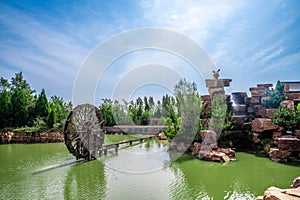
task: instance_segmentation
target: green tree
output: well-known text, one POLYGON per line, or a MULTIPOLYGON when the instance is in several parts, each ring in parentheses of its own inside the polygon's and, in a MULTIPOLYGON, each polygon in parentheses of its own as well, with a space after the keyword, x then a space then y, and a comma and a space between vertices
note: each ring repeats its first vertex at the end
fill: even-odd
POLYGON ((218 135, 221 135, 223 133, 224 136, 229 134, 230 132, 226 131, 229 129, 229 130, 233 128, 232 126, 231 119, 231 113, 228 112, 228 108, 223 95, 222 94, 218 94, 213 96, 211 111, 211 115, 210 126, 218 135))
POLYGON ((263 102, 263 105, 267 108, 278 108, 281 102, 282 101, 286 99, 286 97, 284 91, 284 87, 285 87, 284 83, 282 83, 278 81, 274 90, 274 88, 270 89, 272 90, 267 90, 266 93, 269 97, 269 99, 265 99, 263 102))
POLYGON ((165 120, 165 125, 169 127, 168 128, 167 130, 163 130, 164 133, 168 138, 173 139, 179 131, 181 127, 181 118, 174 104, 173 103, 169 103, 171 104, 168 104, 168 109, 169 111, 167 116, 165 120))
POLYGON ((155 107, 155 102, 153 97, 151 95, 149 98, 149 103, 150 111, 153 111, 155 107))
POLYGON ((154 112, 153 116, 156 118, 161 118, 162 117, 161 110, 161 102, 159 101, 157 101, 157 105, 155 109, 154 108, 154 112))
POLYGON ((116 125, 116 124, 113 113, 113 103, 111 99, 102 99, 103 103, 100 106, 100 111, 102 115, 104 120, 105 120, 105 125, 108 126, 112 126, 116 125))
POLYGON ((54 128, 54 126, 56 123, 56 112, 54 106, 49 113, 48 117, 47 118, 47 124, 49 128, 54 128))
POLYGON ((146 111, 150 111, 150 106, 148 102, 148 99, 145 95, 144 100, 144 106, 145 104, 144 109, 146 111))
POLYGON ((195 83, 191 83, 187 81, 185 80, 187 79, 182 79, 175 85, 174 94, 175 95, 177 102, 177 107, 179 112, 182 119, 182 123, 181 124, 182 128, 179 133, 181 138, 188 141, 192 141, 197 133, 199 132, 200 116, 202 108, 202 103, 201 98, 198 94, 197 91, 197 87, 195 83))
POLYGON ((10 86, 12 110, 13 126, 17 126, 32 125, 33 122, 31 116, 35 113, 31 113, 35 105, 35 100, 34 96, 35 90, 32 90, 27 82, 24 78, 22 72, 20 72, 15 74, 15 77, 12 77, 10 86))
POLYGON ((141 125, 149 125, 150 121, 150 111, 149 110, 145 110, 142 114, 141 117, 140 122, 141 120, 141 125))
POLYGON ((48 117, 49 113, 49 105, 48 100, 46 96, 45 90, 43 88, 42 90, 38 97, 36 101, 35 110, 36 117, 40 117, 46 119, 48 117))
POLYGON ((13 117, 12 123, 14 127, 19 127, 27 125, 28 117, 28 106, 25 91, 18 88, 17 88, 13 91, 11 99, 12 109, 12 119, 13 117))
POLYGON ((56 118, 54 126, 54 128, 60 130, 62 129, 64 125, 68 115, 72 109, 72 105, 71 102, 67 103, 66 103, 62 97, 59 97, 55 95, 53 96, 51 96, 49 103, 51 110, 54 110, 54 114, 56 118))
POLYGON ((9 126, 11 125, 10 122, 12 112, 11 108, 12 110, 10 95, 8 91, 5 90, 0 92, 0 128, 4 128, 9 126))

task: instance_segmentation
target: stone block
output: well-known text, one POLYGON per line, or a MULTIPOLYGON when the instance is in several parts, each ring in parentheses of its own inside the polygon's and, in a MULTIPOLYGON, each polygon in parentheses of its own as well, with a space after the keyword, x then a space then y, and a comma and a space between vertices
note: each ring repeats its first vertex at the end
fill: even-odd
POLYGON ((300 176, 296 178, 295 178, 292 183, 291 188, 300 188, 300 176))
POLYGON ((257 96, 264 96, 266 93, 266 88, 263 88, 253 87, 249 89, 251 93, 251 95, 252 97, 257 96))
POLYGON ((281 151, 281 155, 280 159, 284 159, 288 158, 291 154, 291 152, 289 151, 281 151))
POLYGON ((273 131, 272 139, 275 140, 281 136, 283 134, 281 132, 275 131, 274 133, 273 131))
POLYGON ((269 152, 268 153, 269 157, 272 159, 280 158, 282 155, 282 151, 278 150, 280 149, 275 148, 271 148, 269 152))
POLYGON ((259 104, 261 104, 261 96, 252 96, 250 99, 250 104, 254 105, 259 104))
POLYGON ((290 151, 295 152, 300 151, 300 139, 299 139, 295 136, 287 136, 285 137, 283 136, 277 139, 277 143, 278 149, 282 150, 283 151, 290 151))
POLYGON ((213 87, 215 88, 210 88, 208 89, 209 93, 210 96, 213 97, 213 95, 220 94, 224 94, 225 92, 223 87, 213 87))
POLYGON ((217 143, 217 135, 215 131, 211 130, 202 130, 201 132, 200 130, 200 135, 203 142, 203 144, 213 144, 217 143))
POLYGON ((295 136, 299 139, 300 139, 300 130, 295 130, 294 133, 295 136))
POLYGON ((265 117, 266 115, 266 108, 264 106, 260 105, 254 105, 254 112, 257 117, 265 117))
POLYGON ((300 99, 300 93, 287 93, 286 95, 289 100, 295 100, 300 99))
POLYGON ((206 84, 206 87, 211 88, 212 87, 216 87, 217 85, 217 80, 213 79, 207 79, 205 80, 206 84))
POLYGON ((252 130, 255 132, 261 133, 265 131, 269 131, 278 129, 278 125, 272 123, 270 119, 266 118, 256 118, 256 119, 252 121, 252 130))
POLYGON ((252 107, 247 107, 247 112, 250 113, 254 113, 254 108, 252 107))
POLYGON ((275 117, 275 113, 276 113, 278 109, 266 109, 265 116, 269 118, 271 118, 275 117))
POLYGON ((263 88, 270 89, 268 88, 273 87, 273 84, 257 84, 257 87, 259 88, 263 88))
POLYGON ((223 79, 222 78, 224 87, 229 87, 230 85, 230 81, 231 83, 232 79, 223 79))
POLYGON ((233 116, 232 119, 232 123, 236 125, 243 125, 246 119, 246 117, 244 116, 233 116))
POLYGON ((281 105, 287 106, 287 108, 291 109, 289 110, 294 110, 294 101, 292 100, 285 100, 281 102, 281 105))

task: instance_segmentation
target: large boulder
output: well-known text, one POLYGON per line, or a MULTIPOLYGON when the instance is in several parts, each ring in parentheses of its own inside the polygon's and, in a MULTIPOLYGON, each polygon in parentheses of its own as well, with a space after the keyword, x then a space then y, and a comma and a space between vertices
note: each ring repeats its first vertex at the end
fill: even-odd
POLYGON ((261 133, 265 131, 269 131, 276 130, 279 128, 278 125, 272 123, 271 120, 272 119, 264 118, 256 118, 256 119, 252 121, 252 129, 254 132, 258 132, 261 133))
POLYGON ((290 110, 294 110, 294 101, 292 100, 285 100, 281 102, 281 105, 283 105, 290 109, 290 110))
POLYGON ((157 136, 159 139, 160 140, 167 140, 168 139, 166 135, 165 137, 165 134, 162 132, 161 132, 157 134, 157 136))
POLYGON ((300 177, 298 177, 294 179, 292 183, 291 188, 296 188, 300 187, 300 177))
POLYGON ((299 139, 295 136, 284 136, 277 138, 277 145, 280 150, 294 151, 299 152, 300 150, 300 139, 299 139))
POLYGON ((217 135, 215 131, 211 130, 202 130, 201 132, 200 130, 200 134, 202 141, 206 144, 210 144, 217 143, 217 135))
POLYGON ((222 152, 214 151, 212 151, 210 152, 205 155, 204 154, 204 159, 209 161, 222 162, 226 162, 230 161, 230 160, 229 156, 222 152))
POLYGON ((271 186, 273 187, 269 187, 264 193, 264 194, 263 198, 262 196, 257 197, 256 200, 299 200, 300 198, 300 188, 286 189, 282 189, 275 187, 271 186))

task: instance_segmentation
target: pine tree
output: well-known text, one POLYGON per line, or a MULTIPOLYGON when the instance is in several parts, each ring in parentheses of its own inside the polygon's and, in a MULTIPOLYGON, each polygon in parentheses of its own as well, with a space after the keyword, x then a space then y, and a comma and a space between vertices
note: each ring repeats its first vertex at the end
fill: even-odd
POLYGON ((35 110, 36 117, 40 117, 46 119, 48 117, 49 111, 49 104, 46 96, 45 91, 43 88, 42 90, 36 101, 35 110))

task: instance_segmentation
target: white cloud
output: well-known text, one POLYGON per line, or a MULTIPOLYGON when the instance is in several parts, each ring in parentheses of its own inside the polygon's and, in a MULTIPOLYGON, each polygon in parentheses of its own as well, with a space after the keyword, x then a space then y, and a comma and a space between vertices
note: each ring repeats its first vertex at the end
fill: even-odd
POLYGON ((226 23, 226 21, 234 12, 234 11, 240 7, 240 1, 235 1, 235 3, 228 1, 203 1, 193 0, 189 1, 171 0, 165 0, 163 1, 157 0, 150 3, 149 1, 142 1, 140 4, 145 13, 144 17, 156 26, 167 27, 179 32, 186 34, 194 39, 198 40, 203 41, 211 36, 210 29, 223 29, 226 23))

